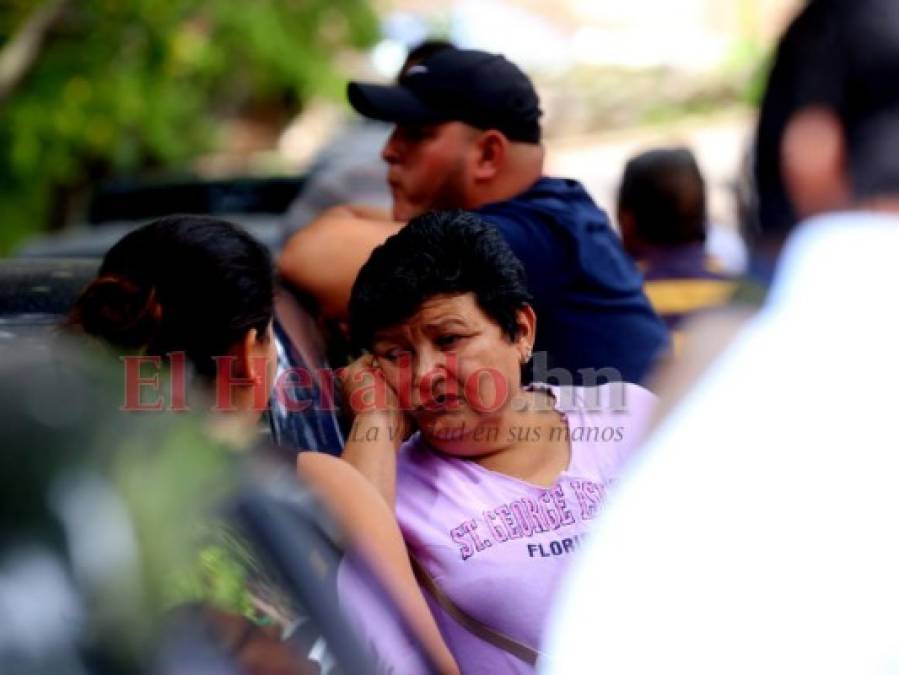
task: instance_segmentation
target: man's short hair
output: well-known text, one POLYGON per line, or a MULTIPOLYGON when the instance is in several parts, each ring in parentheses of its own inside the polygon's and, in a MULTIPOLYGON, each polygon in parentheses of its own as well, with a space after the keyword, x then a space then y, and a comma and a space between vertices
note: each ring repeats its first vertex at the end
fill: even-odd
POLYGON ((459 120, 479 129, 496 129, 513 141, 539 143, 541 136, 539 99, 531 81, 519 68, 500 55, 481 51, 450 48, 441 50, 405 71, 395 86, 350 82, 347 93, 349 101, 356 111, 369 118, 405 125, 418 126, 459 120))
POLYGON ((618 204, 619 211, 627 211, 632 215, 637 236, 645 244, 666 246, 705 241, 706 231, 706 193, 705 184, 695 157, 686 147, 654 149, 633 157, 627 163, 620 186, 618 204))
POLYGON ((756 147, 755 177, 759 196, 759 227, 763 236, 782 239, 796 223, 797 216, 787 196, 781 173, 781 148, 785 129, 792 116, 807 106, 822 106, 836 114, 844 128, 847 145, 849 177, 854 197, 865 198, 899 192, 899 7, 894 0, 812 0, 788 28, 777 51, 761 110, 756 147))
POLYGON ((353 286, 349 307, 351 339, 357 350, 370 348, 377 331, 400 323, 413 316, 424 302, 436 296, 473 293, 481 310, 500 326, 505 335, 511 339, 517 337, 517 312, 531 301, 523 266, 496 229, 472 213, 458 210, 427 213, 415 218, 375 250, 362 268, 353 286))

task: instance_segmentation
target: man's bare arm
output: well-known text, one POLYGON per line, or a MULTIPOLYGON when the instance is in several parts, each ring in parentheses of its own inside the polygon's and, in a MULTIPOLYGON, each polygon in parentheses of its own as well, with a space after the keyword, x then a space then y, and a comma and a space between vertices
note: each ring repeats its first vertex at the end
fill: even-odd
POLYGON ((337 215, 342 213, 347 216, 382 222, 394 222, 390 212, 384 209, 363 204, 346 204, 337 206, 330 210, 337 215))
POLYGON ((286 245, 279 261, 279 271, 287 283, 314 298, 326 318, 345 321, 350 292, 359 270, 371 254, 372 250, 401 228, 403 224, 387 219, 387 213, 366 207, 348 205, 335 207, 324 212, 321 216, 291 237, 286 245))

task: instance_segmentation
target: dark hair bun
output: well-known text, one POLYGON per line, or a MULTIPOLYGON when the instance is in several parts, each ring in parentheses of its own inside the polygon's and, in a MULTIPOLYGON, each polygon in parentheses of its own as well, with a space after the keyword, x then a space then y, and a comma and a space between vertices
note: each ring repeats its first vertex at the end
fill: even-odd
POLYGON ((264 336, 273 316, 273 272, 269 251, 244 231, 231 223, 206 216, 175 215, 162 218, 129 232, 106 253, 97 279, 87 288, 71 313, 67 323, 116 347, 153 356, 183 352, 197 373, 210 379, 216 375, 216 357, 224 355, 252 329, 264 336))
POLYGON ((159 329, 162 317, 162 310, 153 287, 147 287, 121 275, 110 274, 99 277, 89 285, 80 298, 73 314, 73 322, 81 326, 86 333, 104 338, 124 347, 139 348, 152 342, 159 329))

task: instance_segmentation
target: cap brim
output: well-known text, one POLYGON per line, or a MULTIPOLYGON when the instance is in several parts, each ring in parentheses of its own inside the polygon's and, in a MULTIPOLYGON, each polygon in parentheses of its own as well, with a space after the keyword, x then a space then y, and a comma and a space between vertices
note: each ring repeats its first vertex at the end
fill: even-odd
POLYGON ((350 104, 361 115, 373 119, 401 124, 425 124, 445 120, 446 116, 427 105, 406 87, 369 84, 351 82, 348 86, 347 93, 350 104))

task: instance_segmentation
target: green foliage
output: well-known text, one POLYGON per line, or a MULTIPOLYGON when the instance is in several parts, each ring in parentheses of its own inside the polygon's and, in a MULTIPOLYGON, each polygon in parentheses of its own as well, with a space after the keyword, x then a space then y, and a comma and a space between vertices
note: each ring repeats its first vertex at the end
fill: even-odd
POLYGON ((203 603, 220 610, 244 616, 253 620, 258 620, 248 586, 249 574, 245 565, 227 546, 211 545, 201 550, 192 568, 172 577, 172 585, 167 589, 170 593, 173 605, 191 601, 203 603))
MULTIPOLYGON (((291 602, 257 558, 257 553, 240 532, 218 514, 237 489, 238 474, 241 469, 239 449, 213 440, 208 434, 203 416, 189 412, 184 418, 168 416, 159 420, 152 434, 138 434, 124 442, 108 441, 117 449, 112 472, 115 484, 127 505, 138 540, 146 590, 146 609, 152 616, 184 604, 197 603, 229 613, 243 616, 260 625, 293 616, 291 602)), ((151 425, 152 420, 148 418, 137 420, 151 425)))
POLYGON ((721 76, 739 84, 740 90, 740 98, 742 102, 753 107, 759 107, 766 84, 768 72, 773 56, 771 46, 764 45, 753 39, 746 38, 737 42, 732 48, 721 69, 721 76))
POLYGON ((744 100, 750 105, 754 107, 760 107, 766 90, 771 67, 773 63, 774 55, 773 51, 769 51, 758 58, 752 71, 744 91, 744 100))
MULTIPOLYGON (((42 227, 59 207, 60 196, 112 172, 134 172, 149 168, 182 168, 199 152, 215 147, 219 121, 249 107, 266 105, 297 110, 302 100, 316 94, 339 95, 341 82, 332 65, 345 47, 363 47, 376 40, 376 20, 366 0, 79 0, 72 2, 43 45, 34 67, 0 108, 0 254, 24 233, 42 227)), ((43 0, 7 0, 0 11, 0 49, 7 43, 43 0)))
POLYGON ((214 553, 229 541, 222 536, 224 530, 215 523, 213 514, 235 487, 237 464, 236 454, 213 440, 206 434, 203 417, 195 412, 180 416, 164 413, 132 413, 134 427, 124 439, 107 438, 101 445, 114 448, 109 472, 130 513, 140 552, 149 613, 155 615, 183 601, 212 599, 231 608, 243 608, 240 586, 245 578, 245 570, 214 553))

